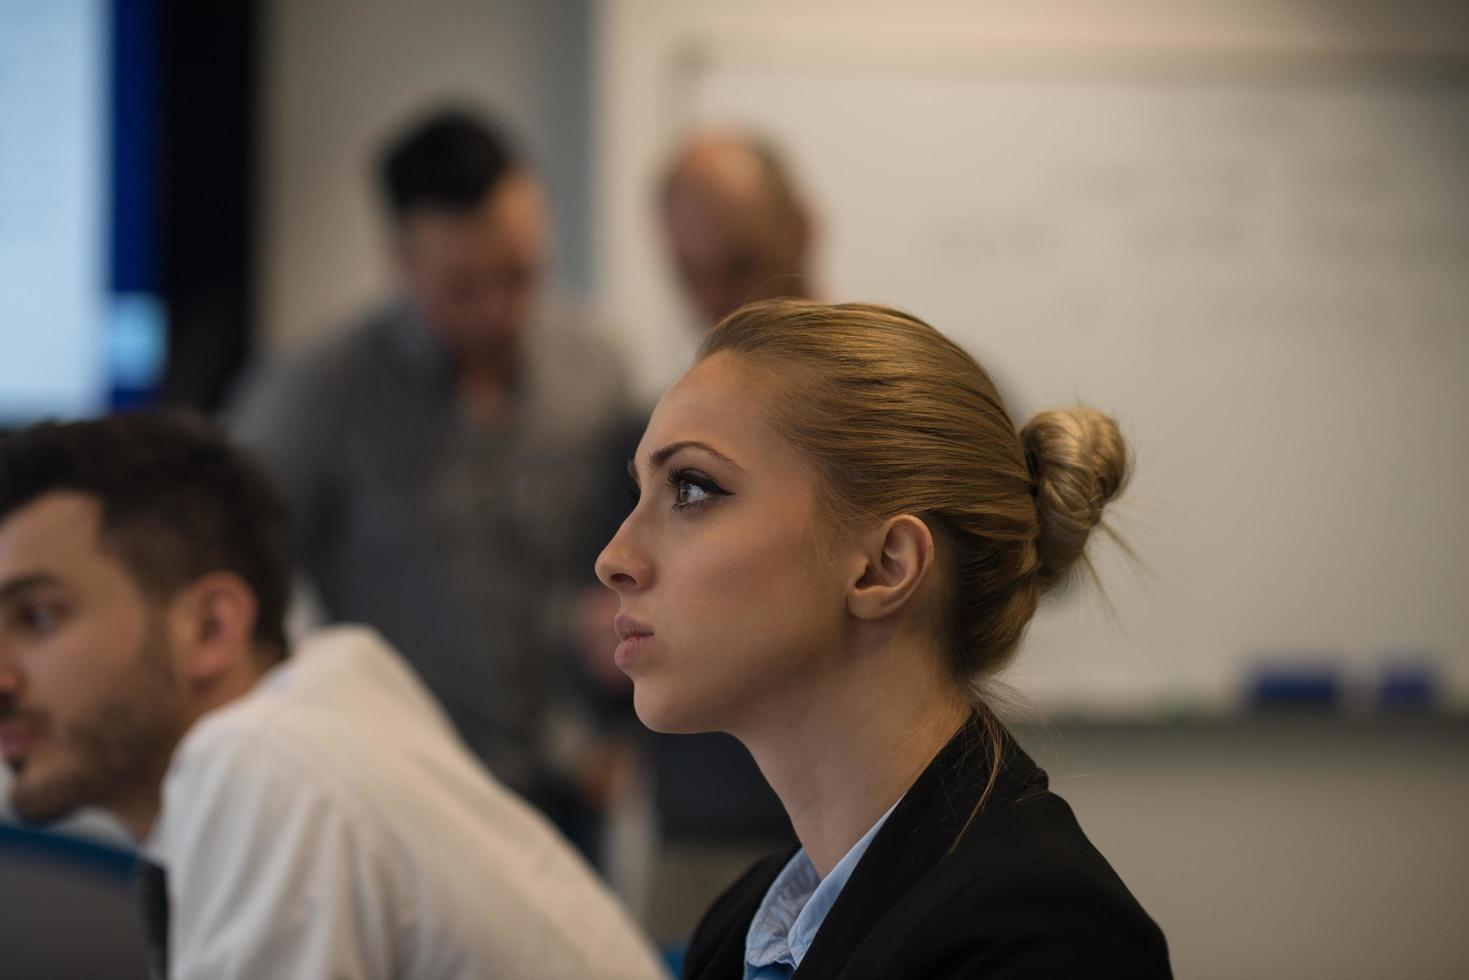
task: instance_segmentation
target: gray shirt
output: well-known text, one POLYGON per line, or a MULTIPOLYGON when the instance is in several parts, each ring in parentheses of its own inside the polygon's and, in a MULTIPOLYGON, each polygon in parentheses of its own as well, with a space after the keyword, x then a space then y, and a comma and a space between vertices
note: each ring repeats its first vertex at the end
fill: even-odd
POLYGON ((461 408, 447 352, 408 305, 396 301, 255 380, 238 405, 235 422, 240 437, 274 464, 293 510, 300 560, 332 620, 371 623, 405 655, 446 709, 466 742, 503 781, 531 793, 547 776, 547 718, 569 688, 569 670, 556 626, 561 602, 575 588, 594 584, 590 564, 600 546, 592 523, 621 485, 621 473, 606 471, 605 434, 626 411, 626 389, 621 367, 609 344, 564 312, 542 311, 526 329, 516 381, 506 410, 489 422, 471 419, 461 408))

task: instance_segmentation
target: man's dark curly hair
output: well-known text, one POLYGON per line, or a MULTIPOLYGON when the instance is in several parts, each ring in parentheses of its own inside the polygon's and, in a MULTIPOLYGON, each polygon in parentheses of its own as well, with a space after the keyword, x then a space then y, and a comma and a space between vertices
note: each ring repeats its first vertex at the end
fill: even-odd
POLYGON ((282 496, 265 469, 200 418, 182 413, 141 412, 77 422, 46 422, 0 432, 0 522, 46 493, 69 491, 94 497, 101 506, 100 544, 116 556, 148 597, 164 601, 204 575, 223 570, 238 574, 254 592, 257 608, 253 639, 264 655, 280 658, 288 653, 284 624, 291 584, 288 512, 282 496))

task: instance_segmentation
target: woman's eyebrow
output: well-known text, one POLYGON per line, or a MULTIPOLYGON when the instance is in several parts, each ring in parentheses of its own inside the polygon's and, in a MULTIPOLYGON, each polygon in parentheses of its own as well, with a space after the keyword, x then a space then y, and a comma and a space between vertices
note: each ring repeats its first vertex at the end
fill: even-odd
POLYGON ((685 440, 669 444, 649 454, 648 461, 651 469, 656 469, 660 467, 672 456, 683 449, 692 448, 700 449, 707 453, 737 469, 742 469, 736 462, 706 443, 695 440, 685 440))
MULTIPOLYGON (((677 452, 687 448, 696 448, 704 451, 738 470, 743 470, 735 461, 706 443, 695 440, 685 440, 670 444, 648 455, 647 462, 649 470, 656 470, 677 452)), ((635 457, 630 457, 627 461, 627 471, 634 484, 640 486, 640 482, 635 457)))

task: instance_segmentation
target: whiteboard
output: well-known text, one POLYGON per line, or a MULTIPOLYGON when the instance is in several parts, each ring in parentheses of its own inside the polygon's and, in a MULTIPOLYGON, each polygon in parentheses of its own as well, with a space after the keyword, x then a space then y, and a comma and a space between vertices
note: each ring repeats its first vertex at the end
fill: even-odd
POLYGON ((1386 662, 1429 659, 1460 706, 1469 705, 1469 506, 1469 436, 1469 73, 1409 76, 1320 70, 1261 74, 1257 67, 1142 72, 1110 68, 927 67, 919 63, 775 62, 736 57, 697 62, 680 76, 676 126, 719 121, 754 127, 783 147, 821 211, 821 289, 830 299, 879 301, 910 309, 969 347, 999 378, 1018 424, 1040 408, 1082 401, 1114 414, 1136 451, 1136 478, 1111 517, 1141 557, 1141 569, 1099 537, 1093 552, 1107 596, 1087 586, 1043 606, 1006 681, 1038 708, 1100 715, 1228 710, 1237 705, 1244 679, 1259 662, 1330 662, 1364 688, 1386 662))

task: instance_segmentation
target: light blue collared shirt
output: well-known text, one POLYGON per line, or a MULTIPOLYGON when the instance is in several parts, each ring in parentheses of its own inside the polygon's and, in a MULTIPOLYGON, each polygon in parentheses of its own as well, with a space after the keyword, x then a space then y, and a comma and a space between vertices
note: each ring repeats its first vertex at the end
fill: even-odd
POLYGON ((797 851, 773 882, 756 912, 747 935, 744 980, 788 980, 806 955, 820 927, 858 863, 894 808, 895 803, 844 856, 825 879, 820 878, 803 848, 797 851))

